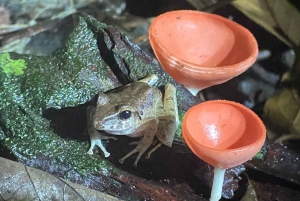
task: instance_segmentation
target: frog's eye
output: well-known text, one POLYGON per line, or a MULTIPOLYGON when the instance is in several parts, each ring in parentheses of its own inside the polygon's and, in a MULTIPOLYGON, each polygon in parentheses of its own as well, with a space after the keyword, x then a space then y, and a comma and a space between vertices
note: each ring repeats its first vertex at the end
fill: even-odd
POLYGON ((123 110, 119 113, 119 117, 122 121, 123 120, 130 118, 131 114, 131 111, 127 109, 123 110))

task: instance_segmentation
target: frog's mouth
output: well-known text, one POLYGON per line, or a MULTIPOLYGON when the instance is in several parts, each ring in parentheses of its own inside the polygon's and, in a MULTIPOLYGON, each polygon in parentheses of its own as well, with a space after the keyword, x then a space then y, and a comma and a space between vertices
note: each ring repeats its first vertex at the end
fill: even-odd
POLYGON ((136 128, 131 126, 126 125, 126 127, 121 125, 113 124, 106 125, 101 122, 97 122, 99 123, 94 124, 94 126, 97 130, 101 130, 106 132, 107 133, 115 135, 127 135, 131 134, 135 132, 136 128))
POLYGON ((145 125, 139 126, 141 127, 136 127, 132 126, 128 127, 128 124, 126 128, 122 127, 119 128, 121 129, 116 129, 116 128, 112 130, 113 129, 106 129, 104 128, 103 130, 108 133, 110 134, 117 135, 128 135, 128 137, 138 137, 142 135, 144 130, 145 130, 145 125))
POLYGON ((115 113, 114 115, 108 116, 103 119, 97 118, 94 119, 94 126, 97 130, 101 130, 106 132, 110 134, 117 135, 128 135, 133 133, 138 129, 134 126, 135 124, 130 121, 120 121, 115 113))
POLYGON ((114 130, 106 129, 104 128, 103 130, 108 133, 110 134, 117 135, 128 135, 134 133, 135 129, 136 128, 124 129, 118 130, 114 130))

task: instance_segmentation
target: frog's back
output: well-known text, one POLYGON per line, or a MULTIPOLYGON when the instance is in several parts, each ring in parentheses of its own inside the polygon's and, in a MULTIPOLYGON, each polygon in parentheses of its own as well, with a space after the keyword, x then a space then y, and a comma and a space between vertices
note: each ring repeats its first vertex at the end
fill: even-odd
POLYGON ((162 95, 159 89, 152 87, 149 85, 145 83, 140 82, 136 82, 129 85, 124 86, 118 90, 113 92, 109 94, 111 100, 110 102, 115 104, 113 105, 128 105, 139 110, 143 111, 144 114, 146 112, 151 113, 155 112, 155 109, 158 103, 163 101, 162 100, 162 95))

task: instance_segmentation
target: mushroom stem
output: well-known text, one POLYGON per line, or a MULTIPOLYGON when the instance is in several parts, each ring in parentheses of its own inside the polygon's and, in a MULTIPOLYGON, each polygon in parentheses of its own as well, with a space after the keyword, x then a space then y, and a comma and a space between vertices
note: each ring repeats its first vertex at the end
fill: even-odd
POLYGON ((201 89, 197 88, 189 87, 185 86, 185 88, 189 90, 191 94, 192 93, 195 97, 201 89))
POLYGON ((226 169, 218 168, 219 167, 214 167, 214 177, 212 189, 211 194, 210 201, 219 201, 221 197, 222 189, 224 178, 225 173, 226 169))

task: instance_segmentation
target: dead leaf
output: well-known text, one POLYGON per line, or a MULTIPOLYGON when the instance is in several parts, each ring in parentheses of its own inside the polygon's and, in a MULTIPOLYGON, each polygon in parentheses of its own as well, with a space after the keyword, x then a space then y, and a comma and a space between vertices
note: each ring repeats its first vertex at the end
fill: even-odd
POLYGON ((253 181, 245 174, 247 178, 248 182, 248 184, 247 189, 245 194, 241 200, 242 201, 258 201, 255 189, 253 185, 253 181))
POLYGON ((9 24, 9 11, 5 8, 4 7, 0 7, 0 17, 1 15, 0 20, 0 25, 5 24, 9 24))
POLYGON ((0 200, 57 200, 76 201, 78 200, 83 201, 87 200, 92 201, 102 200, 113 201, 121 200, 115 197, 90 189, 85 187, 77 184, 72 183, 63 179, 59 178, 37 169, 25 166, 20 163, 5 159, 0 157, 0 200))
POLYGON ((188 2, 194 7, 198 10, 201 10, 208 7, 213 5, 214 4, 218 3, 219 0, 187 0, 187 2, 188 2))
POLYGON ((264 112, 263 116, 264 122, 271 126, 274 132, 276 132, 277 136, 270 136, 268 132, 268 137, 272 139, 275 137, 280 142, 291 139, 295 139, 300 138, 300 129, 299 125, 300 121, 300 100, 296 90, 286 88, 266 101, 264 108, 264 112), (279 134, 285 134, 277 138, 279 134))
POLYGON ((251 19, 260 25, 283 41, 287 44, 293 47, 300 45, 300 12, 290 3, 286 0, 250 0, 252 1, 244 0, 237 0, 232 3, 233 5, 251 19))

